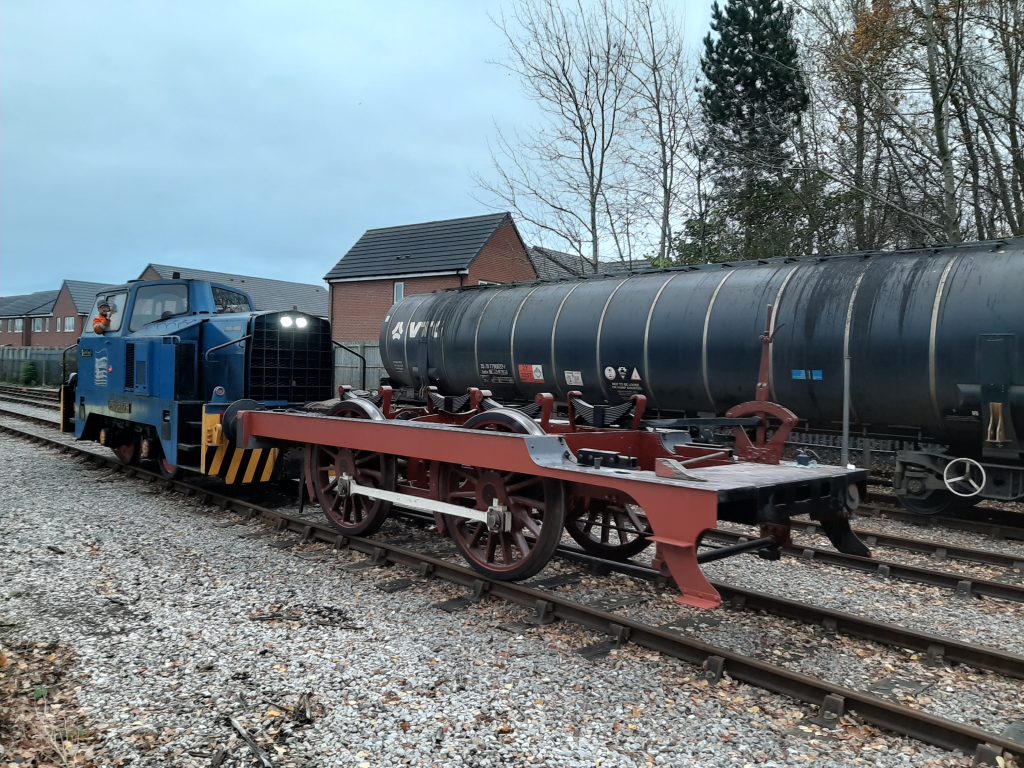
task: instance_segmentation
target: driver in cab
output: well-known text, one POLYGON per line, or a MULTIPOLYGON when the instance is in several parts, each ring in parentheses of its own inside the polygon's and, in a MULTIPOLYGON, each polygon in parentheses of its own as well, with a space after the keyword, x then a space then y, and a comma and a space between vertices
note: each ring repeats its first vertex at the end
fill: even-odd
POLYGON ((111 321, 111 317, 116 311, 109 303, 104 302, 99 305, 99 313, 93 322, 93 331, 97 334, 101 335, 110 329, 111 321))

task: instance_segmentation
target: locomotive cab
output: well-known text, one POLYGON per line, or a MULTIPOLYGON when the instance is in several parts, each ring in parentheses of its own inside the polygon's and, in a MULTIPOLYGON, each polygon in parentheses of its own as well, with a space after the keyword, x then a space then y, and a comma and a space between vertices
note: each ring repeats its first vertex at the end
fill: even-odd
POLYGON ((204 280, 172 279, 134 282, 108 289, 98 296, 78 347, 79 375, 72 391, 64 393, 65 402, 73 402, 75 438, 97 441, 112 448, 126 464, 149 458, 166 475, 176 474, 179 468, 220 476, 231 482, 269 480, 279 453, 275 449, 236 451, 229 430, 221 429, 221 422, 233 402, 247 409, 282 407, 331 397, 334 361, 327 320, 296 311, 255 312, 250 296, 233 288, 204 280), (100 317, 103 304, 111 309, 107 324, 100 317))

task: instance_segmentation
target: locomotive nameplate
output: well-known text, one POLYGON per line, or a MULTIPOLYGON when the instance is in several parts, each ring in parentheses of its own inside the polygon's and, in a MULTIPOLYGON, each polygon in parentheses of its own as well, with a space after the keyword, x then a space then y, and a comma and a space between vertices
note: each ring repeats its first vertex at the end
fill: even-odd
POLYGON ((131 403, 127 401, 117 400, 112 399, 108 401, 108 407, 111 412, 129 414, 131 413, 131 403))

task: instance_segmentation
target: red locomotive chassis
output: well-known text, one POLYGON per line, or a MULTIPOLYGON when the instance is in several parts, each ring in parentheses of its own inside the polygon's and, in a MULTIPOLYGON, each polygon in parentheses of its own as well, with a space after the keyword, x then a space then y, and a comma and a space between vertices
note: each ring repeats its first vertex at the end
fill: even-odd
POLYGON ((575 538, 590 531, 594 538, 591 552, 614 547, 616 534, 622 542, 622 531, 607 525, 597 535, 594 521, 638 518, 631 511, 642 510, 642 526, 634 524, 632 532, 657 544, 655 562, 681 589, 680 602, 703 608, 719 607, 722 599, 700 569, 696 550, 702 534, 724 519, 757 524, 780 543, 786 543, 789 517, 804 513, 821 520, 834 543, 856 542, 846 520, 867 480, 867 471, 825 466, 804 466, 736 460, 728 451, 690 444, 674 432, 638 429, 544 433, 519 412, 503 408, 488 412, 486 427, 386 417, 368 400, 347 400, 342 416, 303 412, 243 411, 238 443, 249 448, 285 443, 307 447, 307 482, 330 518, 343 530, 366 534, 378 528, 393 504, 433 514, 476 570, 496 579, 525 579, 544 567, 571 521, 575 521, 575 538), (495 429, 501 418, 526 425, 519 430, 495 429))

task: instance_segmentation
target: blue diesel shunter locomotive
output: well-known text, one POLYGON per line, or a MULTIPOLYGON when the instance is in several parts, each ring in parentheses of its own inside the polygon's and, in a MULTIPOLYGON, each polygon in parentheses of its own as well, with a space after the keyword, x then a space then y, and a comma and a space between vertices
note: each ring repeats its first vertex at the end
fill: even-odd
POLYGON ((150 459, 167 477, 186 469, 223 478, 228 484, 269 480, 279 456, 276 448, 246 450, 236 445, 234 430, 237 414, 245 410, 291 406, 332 397, 333 353, 329 321, 297 311, 255 312, 249 296, 230 287, 202 280, 136 281, 101 292, 78 345, 78 375, 60 392, 64 428, 79 439, 94 440, 109 447, 127 464, 150 459), (104 304, 110 307, 109 323, 94 325, 104 304))

